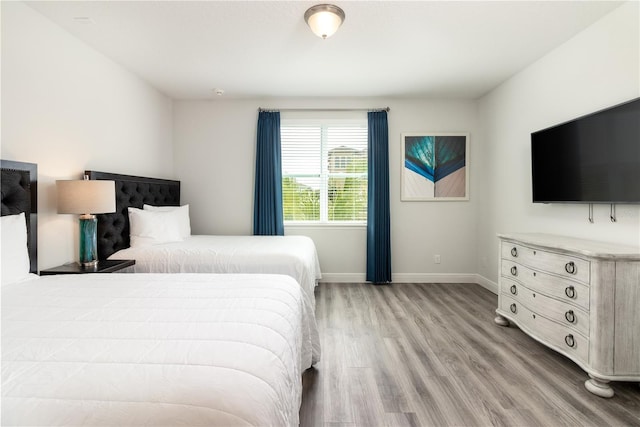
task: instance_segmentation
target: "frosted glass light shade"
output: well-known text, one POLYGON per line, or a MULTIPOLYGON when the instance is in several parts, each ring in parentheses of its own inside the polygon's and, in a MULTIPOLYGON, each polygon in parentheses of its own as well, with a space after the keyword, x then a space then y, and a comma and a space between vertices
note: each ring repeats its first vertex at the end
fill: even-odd
POLYGON ((115 197, 115 182, 102 180, 80 180, 66 181, 58 180, 56 184, 58 196, 57 199, 57 209, 59 214, 85 214, 108 213, 115 212, 116 208, 115 197))
POLYGON ((344 10, 334 5, 328 4, 321 4, 309 8, 305 13, 305 20, 313 32, 320 37, 324 39, 334 34, 341 25, 345 18, 344 10))

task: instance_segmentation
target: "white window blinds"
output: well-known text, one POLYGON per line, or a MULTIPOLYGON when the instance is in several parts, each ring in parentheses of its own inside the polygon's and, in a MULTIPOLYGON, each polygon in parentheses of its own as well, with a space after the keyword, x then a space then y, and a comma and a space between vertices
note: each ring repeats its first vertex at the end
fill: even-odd
POLYGON ((365 222, 367 218, 367 128, 366 120, 355 124, 333 124, 329 122, 323 123, 287 125, 283 123, 281 130, 283 212, 284 222, 312 222, 325 223, 348 222, 365 222))

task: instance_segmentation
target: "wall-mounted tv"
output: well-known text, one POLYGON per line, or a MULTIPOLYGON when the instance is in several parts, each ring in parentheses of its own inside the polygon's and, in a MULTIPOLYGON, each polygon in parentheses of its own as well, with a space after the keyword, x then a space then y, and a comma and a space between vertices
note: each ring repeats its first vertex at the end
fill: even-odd
POLYGON ((622 104, 578 118, 574 120, 532 133, 531 139, 533 203, 640 203, 640 97, 622 104))

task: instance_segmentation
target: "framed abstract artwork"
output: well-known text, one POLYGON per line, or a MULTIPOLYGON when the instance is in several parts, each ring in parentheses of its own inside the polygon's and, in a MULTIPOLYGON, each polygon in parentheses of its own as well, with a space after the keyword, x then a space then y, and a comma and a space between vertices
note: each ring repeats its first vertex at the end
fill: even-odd
POLYGON ((469 133, 443 133, 423 132, 421 133, 402 133, 402 160, 401 201, 462 201, 469 200, 469 133))

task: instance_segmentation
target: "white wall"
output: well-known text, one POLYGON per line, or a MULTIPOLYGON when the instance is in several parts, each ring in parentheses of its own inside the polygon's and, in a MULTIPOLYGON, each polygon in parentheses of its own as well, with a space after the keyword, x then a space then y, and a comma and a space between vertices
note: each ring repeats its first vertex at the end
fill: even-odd
MULTIPOLYGON (((200 234, 252 234, 253 192, 257 111, 258 107, 286 108, 368 108, 389 106, 390 183, 392 234, 392 268, 395 281, 473 281, 476 267, 475 238, 476 181, 479 170, 474 168, 474 159, 479 153, 481 144, 476 135, 476 110, 474 101, 449 101, 382 99, 257 99, 247 100, 217 99, 210 101, 179 101, 174 104, 174 168, 177 178, 182 181, 182 200, 190 205, 193 232, 200 234), (446 132, 464 131, 470 133, 471 200, 467 202, 400 202, 401 132, 446 132), (433 254, 441 254, 442 264, 433 263, 433 254)), ((363 281, 365 276, 366 236, 364 227, 288 227, 285 234, 303 234, 312 237, 316 243, 325 280, 363 281)))
POLYGON ((519 73, 478 101, 483 146, 476 164, 482 171, 476 195, 478 199, 478 230, 477 249, 479 274, 493 283, 497 281, 497 233, 512 232, 544 232, 640 246, 640 205, 621 205, 617 207, 618 223, 609 221, 609 205, 595 205, 595 224, 588 223, 588 205, 536 204, 531 203, 530 133, 637 97, 640 93, 640 65, 639 2, 628 2, 519 73))
POLYGON ((72 215, 57 215, 56 210, 55 179, 79 179, 85 169, 89 169, 173 178, 172 139, 172 101, 134 75, 81 42, 23 3, 2 2, 2 34, 1 155, 3 159, 37 163, 39 170, 39 267, 46 268, 77 259, 77 218, 72 215))

